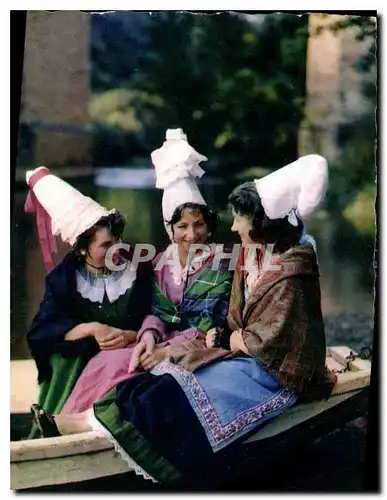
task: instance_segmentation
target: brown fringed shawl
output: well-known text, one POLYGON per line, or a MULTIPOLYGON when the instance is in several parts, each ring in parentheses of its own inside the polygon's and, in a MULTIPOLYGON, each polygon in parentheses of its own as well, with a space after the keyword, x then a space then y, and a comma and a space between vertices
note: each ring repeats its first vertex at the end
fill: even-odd
MULTIPOLYGON (((311 245, 295 246, 283 254, 273 254, 271 265, 279 266, 278 271, 267 268, 261 273, 246 303, 244 297, 244 287, 243 254, 240 255, 234 274, 228 316, 228 324, 231 330, 242 330, 242 336, 251 356, 255 357, 282 385, 307 398, 328 397, 337 378, 325 368, 326 348, 325 332, 322 315, 318 267, 315 254, 311 245)), ((172 351, 171 360, 183 366, 191 372, 217 359, 244 355, 240 351, 231 353, 222 349, 205 349, 201 340, 186 342, 172 351)))

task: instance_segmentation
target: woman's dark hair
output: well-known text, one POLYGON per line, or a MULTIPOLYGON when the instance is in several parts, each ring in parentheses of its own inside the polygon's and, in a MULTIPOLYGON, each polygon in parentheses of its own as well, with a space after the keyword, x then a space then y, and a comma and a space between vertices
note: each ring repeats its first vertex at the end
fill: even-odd
POLYGON ((250 219, 253 227, 249 234, 252 241, 274 244, 274 251, 283 252, 293 246, 298 244, 304 229, 302 220, 297 215, 298 226, 294 226, 290 224, 287 217, 279 219, 269 219, 266 215, 259 195, 254 182, 246 182, 233 190, 228 199, 229 203, 236 213, 250 219))
POLYGON ((214 234, 219 223, 219 217, 216 212, 212 211, 208 206, 195 203, 187 202, 176 207, 170 220, 165 222, 171 227, 173 233, 173 225, 180 221, 182 215, 182 211, 185 209, 200 213, 208 227, 208 232, 211 233, 211 239, 213 238, 214 234))
POLYGON ((87 251, 90 244, 92 242, 96 232, 102 228, 107 228, 115 238, 121 237, 123 233, 125 225, 125 220, 121 214, 117 211, 101 218, 90 228, 85 231, 80 235, 79 235, 73 248, 74 253, 79 260, 84 260, 85 256, 80 252, 83 250, 87 251))

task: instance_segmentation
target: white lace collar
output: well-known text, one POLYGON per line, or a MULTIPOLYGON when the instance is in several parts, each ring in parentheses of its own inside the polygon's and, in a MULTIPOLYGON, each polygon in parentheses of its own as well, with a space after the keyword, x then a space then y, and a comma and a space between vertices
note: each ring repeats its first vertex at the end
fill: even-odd
POLYGON ((126 266, 124 270, 112 272, 108 277, 96 277, 92 275, 84 268, 76 271, 76 277, 77 291, 81 294, 83 298, 90 300, 92 302, 96 302, 103 303, 105 292, 110 303, 114 303, 121 295, 125 294, 127 290, 131 288, 136 278, 136 271, 131 269, 130 261, 125 260, 126 266))
MULTIPOLYGON (((172 265, 168 266, 173 280, 176 285, 180 286, 187 281, 187 277, 197 272, 207 261, 209 257, 206 260, 202 261, 193 262, 189 268, 188 266, 188 262, 184 268, 182 266, 178 257, 175 261, 176 265, 172 265)), ((174 252, 177 252, 178 256, 178 245, 175 243, 171 243, 164 252, 168 255, 168 261, 173 259, 174 252)), ((214 255, 215 245, 213 244, 210 245, 211 254, 209 255, 214 255)))

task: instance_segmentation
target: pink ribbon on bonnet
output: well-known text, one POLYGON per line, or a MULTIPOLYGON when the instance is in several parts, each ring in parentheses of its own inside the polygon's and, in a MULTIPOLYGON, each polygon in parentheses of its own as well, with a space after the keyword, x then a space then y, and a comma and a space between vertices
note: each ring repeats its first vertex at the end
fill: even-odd
POLYGON ((47 271, 51 271, 55 266, 52 255, 53 253, 57 254, 57 244, 55 236, 52 233, 51 217, 40 203, 33 191, 33 189, 37 182, 45 176, 50 174, 50 170, 46 168, 42 168, 30 177, 28 184, 30 188, 24 207, 24 211, 27 213, 36 213, 36 219, 38 234, 44 262, 46 267, 47 271))

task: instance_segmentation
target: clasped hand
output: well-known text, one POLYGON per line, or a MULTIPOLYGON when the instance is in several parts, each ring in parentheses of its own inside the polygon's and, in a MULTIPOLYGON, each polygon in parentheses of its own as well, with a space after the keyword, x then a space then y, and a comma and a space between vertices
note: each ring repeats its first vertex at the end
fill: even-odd
POLYGON ((150 329, 144 332, 140 341, 133 350, 128 370, 128 373, 132 373, 141 366, 145 370, 150 370, 160 362, 168 357, 170 348, 168 346, 162 347, 156 347, 155 337, 150 329))
POLYGON ((93 329, 93 334, 101 350, 112 350, 116 349, 125 348, 128 344, 132 343, 136 340, 137 332, 130 330, 125 330, 98 323, 97 323, 93 329))

